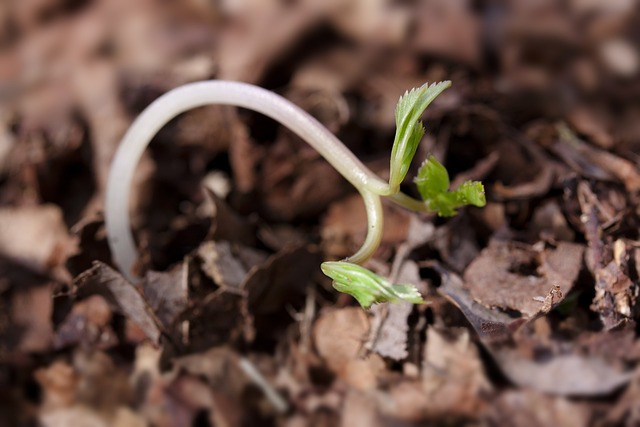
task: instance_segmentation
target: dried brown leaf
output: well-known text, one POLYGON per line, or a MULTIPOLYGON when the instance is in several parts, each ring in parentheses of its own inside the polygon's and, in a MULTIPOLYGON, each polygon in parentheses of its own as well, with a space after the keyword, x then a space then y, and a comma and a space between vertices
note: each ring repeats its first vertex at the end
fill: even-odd
POLYGON ((12 258, 40 272, 47 272, 63 264, 75 249, 75 245, 68 233, 60 208, 54 205, 42 205, 33 207, 7 207, 0 209, 0 253, 7 257, 12 258))
POLYGON ((159 344, 163 329, 160 322, 154 314, 152 309, 135 286, 130 283, 120 274, 103 263, 96 261, 91 269, 82 274, 75 279, 75 283, 78 288, 76 293, 80 297, 94 295, 102 295, 111 305, 113 310, 121 314, 139 326, 147 337, 155 344, 159 344))
POLYGON ((118 340, 114 331, 110 325, 112 318, 112 312, 106 300, 99 295, 93 295, 79 302, 75 302, 71 310, 64 320, 56 329, 54 344, 55 348, 61 348, 78 344, 85 348, 104 349, 116 345, 118 340))
POLYGON ((232 251, 231 243, 225 241, 217 242, 210 241, 202 244, 198 250, 198 256, 202 261, 202 271, 206 274, 220 287, 239 290, 246 277, 247 270, 237 257, 232 251))
POLYGON ((313 329, 313 336, 316 349, 332 371, 345 381, 355 388, 363 390, 375 388, 378 376, 384 369, 384 363, 379 355, 373 354, 362 356, 362 348, 367 335, 369 326, 366 314, 360 308, 345 308, 324 312, 316 322, 313 329))
POLYGON ((247 292, 249 308, 254 315, 261 315, 283 313, 286 304, 299 304, 303 302, 307 287, 310 283, 310 277, 319 270, 320 256, 316 248, 304 245, 305 246, 291 246, 282 250, 266 259, 262 264, 251 269, 241 285, 242 289, 247 292))
POLYGON ((208 187, 204 187, 205 196, 207 201, 204 208, 205 213, 212 218, 212 224, 208 238, 215 241, 220 241, 224 240, 233 242, 237 242, 247 246, 254 246, 256 242, 255 230, 255 226, 246 219, 235 213, 221 197, 217 195, 208 187))
POLYGON ((493 388, 485 373, 483 363, 476 347, 471 341, 468 331, 464 330, 456 330, 453 337, 430 327, 427 331, 427 342, 424 355, 424 368, 422 374, 422 380, 430 411, 437 413, 447 414, 452 413, 461 416, 472 416, 482 411, 488 404, 487 396, 492 392, 493 388))
POLYGON ((166 330, 170 330, 175 327, 175 323, 178 317, 187 307, 188 297, 186 266, 183 264, 169 272, 163 272, 149 271, 146 275, 142 287, 145 299, 166 330))
MULTIPOLYGON (((547 249, 539 253, 532 248, 518 244, 492 241, 486 249, 469 265, 464 276, 466 285, 475 300, 487 306, 519 311, 526 317, 531 317, 540 311, 542 305, 533 298, 540 296, 545 296, 555 285, 560 286, 561 293, 566 295, 573 285, 582 266, 583 246, 561 241, 556 249, 547 249)), ((560 298, 555 303, 560 303, 560 298)))
POLYGON ((513 320, 501 311, 490 309, 474 302, 458 277, 451 273, 443 272, 443 286, 439 289, 458 306, 478 334, 481 340, 505 375, 519 386, 557 395, 594 396, 609 394, 627 383, 633 375, 633 371, 626 369, 622 360, 614 364, 599 355, 585 354, 574 342, 564 340, 560 337, 555 338, 550 342, 544 342, 531 335, 528 327, 534 318, 513 320))
POLYGON ((508 425, 516 427, 544 427, 548 426, 569 427, 577 427, 588 425, 591 417, 591 411, 586 404, 573 402, 565 398, 549 396, 538 392, 527 390, 518 391, 514 390, 505 392, 496 398, 494 406, 490 408, 484 418, 490 423, 499 425, 508 420, 508 425))
MULTIPOLYGON (((405 359, 408 355, 407 344, 409 329, 408 319, 414 308, 413 304, 405 302, 394 304, 376 305, 370 310, 373 315, 372 325, 380 324, 373 330, 375 336, 371 337, 367 343, 367 348, 377 353, 382 356, 397 360, 405 359)), ((395 283, 407 283, 418 285, 420 281, 419 269, 416 263, 410 260, 406 260, 400 268, 400 272, 394 280, 395 283)))
POLYGON ((53 312, 52 289, 52 284, 43 286, 33 287, 22 289, 16 289, 11 302, 12 310, 11 316, 13 320, 12 328, 15 328, 21 332, 19 342, 15 349, 24 352, 43 352, 50 349, 53 339, 53 329, 52 318, 53 312))
POLYGON ((627 371, 600 358, 574 353, 556 353, 537 358, 524 357, 517 349, 511 349, 504 347, 491 351, 502 371, 516 384, 521 387, 526 387, 546 393, 565 396, 590 396, 607 395, 620 388, 630 381, 633 375, 633 371, 627 371))

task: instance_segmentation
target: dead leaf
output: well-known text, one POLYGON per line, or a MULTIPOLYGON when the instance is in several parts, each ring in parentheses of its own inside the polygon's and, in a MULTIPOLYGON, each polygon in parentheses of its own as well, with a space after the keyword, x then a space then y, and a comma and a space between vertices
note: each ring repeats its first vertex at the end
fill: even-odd
POLYGON ((605 180, 616 180, 623 183, 628 191, 632 193, 640 191, 640 173, 635 165, 631 162, 623 158, 609 152, 589 146, 573 134, 566 125, 559 125, 559 131, 560 137, 553 147, 554 151, 562 157, 569 166, 584 176, 605 180))
POLYGON ((441 274, 442 284, 437 290, 460 310, 479 336, 483 343, 502 342, 508 340, 513 332, 523 323, 519 320, 515 320, 502 311, 492 310, 479 303, 474 300, 462 279, 454 273, 448 271, 442 267, 436 266, 437 271, 441 274))
POLYGON ((67 408, 61 410, 43 414, 39 417, 39 421, 46 427, 63 427, 73 425, 80 425, 90 427, 106 427, 110 424, 100 416, 90 409, 80 405, 67 408))
POLYGON ((246 218, 241 217, 229 207, 227 203, 210 189, 205 186, 204 189, 206 200, 201 210, 201 214, 207 215, 212 218, 212 225, 209 233, 208 240, 237 242, 250 247, 254 246, 256 242, 256 233, 255 226, 249 222, 246 218))
POLYGON ((535 296, 546 295, 553 286, 558 285, 564 295, 568 293, 577 277, 582 265, 583 247, 575 244, 561 242, 556 249, 548 249, 538 253, 529 246, 494 241, 469 265, 464 274, 465 282, 475 300, 489 307, 499 307, 505 309, 516 310, 529 318, 540 311, 542 305, 533 299, 535 296))
POLYGON ((591 411, 586 404, 569 400, 565 398, 550 396, 538 392, 527 390, 518 391, 514 390, 505 392, 496 397, 495 405, 489 409, 484 417, 489 423, 501 424, 508 420, 509 425, 516 427, 544 427, 548 426, 569 427, 577 427, 588 425, 591 415, 591 411))
POLYGON ((607 116, 605 111, 594 111, 594 109, 586 106, 581 106, 570 112, 568 119, 569 122, 576 130, 580 134, 588 136, 590 140, 601 148, 607 150, 613 148, 614 144, 613 138, 608 128, 610 125, 606 120, 607 116))
POLYGON ((482 412, 489 404, 488 396, 493 392, 493 388, 486 375, 482 361, 476 347, 471 341, 469 334, 466 330, 457 330, 454 337, 448 337, 433 328, 428 328, 427 333, 427 343, 425 348, 422 377, 425 395, 429 402, 428 406, 432 412, 445 414, 452 413, 462 416, 470 416, 482 412))
POLYGON ((108 420, 114 416, 117 408, 121 406, 128 406, 132 400, 132 392, 128 380, 128 374, 123 366, 117 366, 108 354, 98 351, 92 352, 76 351, 73 358, 73 367, 77 376, 76 389, 76 402, 88 406, 108 420))
POLYGON ((56 205, 43 205, 35 207, 7 207, 0 209, 0 252, 8 257, 13 258, 34 269, 41 272, 48 272, 64 263, 69 255, 75 250, 75 244, 68 234, 61 210, 56 205))
POLYGON ((47 367, 38 369, 34 374, 36 380, 42 388, 43 392, 43 401, 41 410, 45 413, 72 406, 76 401, 76 390, 79 379, 73 367, 62 361, 56 361, 47 367))
POLYGON ((575 233, 569 226, 565 217, 559 205, 554 201, 548 201, 534 210, 532 221, 532 227, 536 234, 536 238, 542 240, 550 239, 557 240, 561 240, 570 242, 574 241, 575 233))
POLYGON ((478 63, 480 56, 480 48, 479 37, 481 26, 477 16, 472 13, 470 3, 465 0, 445 1, 440 0, 421 3, 413 17, 419 22, 418 29, 412 40, 412 47, 424 53, 435 55, 440 55, 474 66, 478 63))
POLYGON ((163 331, 161 323, 154 314, 151 308, 137 289, 117 272, 101 262, 96 261, 91 269, 82 274, 75 279, 78 297, 84 297, 97 294, 103 296, 111 305, 113 310, 121 314, 139 326, 154 344, 158 345, 163 331))
POLYGON ((50 349, 53 339, 53 330, 52 319, 53 315, 52 284, 48 285, 15 290, 12 301, 12 311, 13 327, 22 331, 19 343, 14 349, 27 353, 32 352, 43 352, 50 349))
POLYGON ((313 336, 316 349, 332 371, 353 387, 362 390, 372 389, 376 386, 378 377, 384 369, 384 363, 378 355, 372 354, 362 357, 362 348, 368 332, 368 322, 366 313, 358 308, 345 308, 324 312, 317 320, 313 329, 313 336))
POLYGON ((257 182, 259 191, 265 196, 262 202, 264 215, 269 218, 286 221, 314 216, 323 211, 330 202, 345 194, 348 190, 348 185, 336 170, 313 149, 288 130, 281 130, 276 140, 261 163, 260 171, 257 182))
POLYGON ((368 395, 360 391, 353 390, 348 392, 344 400, 344 405, 342 409, 342 414, 340 422, 340 427, 382 427, 386 425, 381 419, 376 402, 368 395))
POLYGON ((531 334, 527 328, 533 318, 513 320, 501 311, 487 308, 474 302, 464 288, 459 278, 450 272, 443 272, 443 284, 440 288, 461 310, 478 334, 481 340, 506 376, 519 386, 527 387, 550 394, 580 396, 589 396, 606 395, 621 387, 629 381, 633 374, 633 370, 627 370, 620 361, 614 365, 599 355, 584 354, 579 347, 570 341, 562 341, 561 336, 545 343, 531 334))
POLYGON ((81 301, 74 303, 70 312, 63 321, 57 328, 55 335, 54 346, 59 349, 78 344, 85 348, 105 349, 113 346, 117 344, 118 340, 114 331, 110 324, 112 320, 112 312, 106 300, 99 295, 93 295, 81 301))
MULTIPOLYGON (((374 336, 370 337, 366 345, 369 350, 375 352, 384 357, 390 358, 394 360, 401 360, 407 358, 408 354, 407 348, 408 344, 409 323, 408 322, 409 315, 413 312, 414 304, 403 302, 394 304, 374 305, 370 311, 373 316, 372 325, 379 323, 379 327, 372 327, 374 336)), ((402 265, 394 283, 409 283, 417 286, 421 281, 417 264, 410 260, 406 260, 402 265)))
POLYGON ((112 265, 111 253, 107 242, 105 226, 103 219, 95 217, 89 217, 76 224, 71 229, 72 235, 79 240, 77 252, 67 259, 66 267, 74 277, 91 268, 93 262, 97 260, 107 264, 112 265))
POLYGON ((638 298, 638 285, 628 277, 635 267, 630 264, 633 260, 633 255, 638 249, 628 249, 624 240, 620 239, 615 241, 613 247, 614 259, 606 265, 595 269, 595 294, 592 306, 600 315, 606 329, 612 329, 625 318, 634 318, 640 309, 638 298))
POLYGON ((498 364, 505 374, 518 386, 531 388, 538 391, 555 395, 566 396, 590 396, 607 395, 622 387, 632 378, 633 372, 612 365, 608 362, 600 358, 568 353, 562 354, 548 354, 532 359, 525 357, 515 349, 502 348, 493 350, 492 353, 498 364))
POLYGON ((532 163, 529 167, 538 169, 540 171, 529 181, 524 183, 507 186, 498 181, 494 186, 491 192, 501 199, 527 199, 548 193, 553 183, 555 174, 552 165, 544 153, 538 146, 532 144, 522 143, 523 150, 531 157, 532 163))
POLYGON ((305 288, 309 284, 308 279, 313 272, 318 272, 320 259, 317 250, 310 246, 293 246, 284 249, 268 258, 260 265, 253 267, 240 287, 248 293, 249 306, 253 313, 262 314, 280 312, 284 306, 285 302, 306 294, 305 288))
POLYGON ((227 242, 205 242, 198 250, 198 255, 202 262, 202 269, 218 286, 231 289, 239 289, 245 278, 247 271, 237 258, 231 251, 231 245, 227 242))
POLYGON ((640 395, 640 378, 637 371, 631 382, 620 398, 609 412, 604 419, 595 424, 599 427, 606 427, 618 425, 632 425, 640 423, 640 414, 637 409, 638 396, 640 395))

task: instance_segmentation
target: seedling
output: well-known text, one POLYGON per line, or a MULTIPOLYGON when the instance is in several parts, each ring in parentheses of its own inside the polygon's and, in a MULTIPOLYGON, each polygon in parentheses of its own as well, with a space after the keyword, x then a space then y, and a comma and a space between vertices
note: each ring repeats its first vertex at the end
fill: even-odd
POLYGON ((333 279, 334 289, 353 295, 364 308, 370 307, 373 303, 407 301, 414 303, 424 302, 414 285, 394 285, 360 265, 371 257, 381 242, 383 219, 381 197, 388 197, 391 201, 412 211, 435 212, 442 216, 455 215, 458 208, 465 205, 484 206, 486 202, 483 185, 479 182, 466 182, 453 191, 449 191, 449 175, 444 167, 431 155, 421 166, 415 181, 422 200, 415 199, 400 191, 400 186, 407 173, 425 129, 419 120, 426 107, 443 91, 451 85, 449 81, 419 87, 407 92, 400 98, 395 112, 396 132, 390 160, 390 178, 388 183, 382 180, 370 170, 324 126, 307 113, 284 98, 266 90, 249 84, 227 81, 205 81, 183 85, 163 95, 146 108, 134 122, 124 137, 114 157, 107 184, 105 215, 108 241, 115 263, 129 280, 134 280, 132 268, 138 257, 129 221, 128 203, 131 184, 135 168, 152 137, 172 118, 190 109, 210 104, 230 105, 250 109, 272 118, 290 129, 313 147, 345 178, 358 190, 364 201, 368 222, 367 235, 360 249, 353 255, 342 261, 322 263, 322 272, 333 279))

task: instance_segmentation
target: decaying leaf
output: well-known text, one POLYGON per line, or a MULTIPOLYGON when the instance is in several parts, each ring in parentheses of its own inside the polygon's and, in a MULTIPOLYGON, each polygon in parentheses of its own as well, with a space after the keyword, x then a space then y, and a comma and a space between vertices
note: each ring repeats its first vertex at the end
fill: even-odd
POLYGON ((211 242, 203 243, 198 250, 198 255, 202 262, 202 270, 219 286, 231 289, 239 289, 247 274, 247 270, 232 252, 230 243, 226 242, 211 242))
POLYGON ((565 398, 551 396, 529 390, 521 391, 508 391, 496 397, 495 406, 489 410, 484 418, 490 423, 500 424, 508 420, 509 425, 520 427, 544 427, 548 426, 569 427, 578 427, 587 425, 591 415, 591 411, 586 404, 572 401, 565 398))
POLYGON ((314 325, 313 333, 315 346, 318 352, 333 372, 352 386, 358 389, 365 390, 374 388, 377 383, 378 377, 384 369, 384 363, 381 357, 375 354, 363 355, 363 345, 367 337, 369 325, 366 314, 360 308, 344 308, 346 309, 333 310, 323 313, 314 325))
POLYGON ((188 300, 187 271, 187 267, 184 262, 183 264, 169 272, 163 272, 149 271, 146 275, 142 287, 145 299, 157 317, 162 323, 163 327, 168 330, 175 326, 175 322, 182 311, 186 309, 188 300))
MULTIPOLYGON (((408 355, 407 344, 409 329, 409 324, 408 319, 413 310, 414 304, 406 301, 402 301, 397 303, 380 305, 374 305, 371 310, 373 316, 372 325, 380 325, 376 327, 372 326, 373 336, 370 336, 366 347, 384 357, 388 357, 395 360, 400 360, 405 359, 408 355)), ((420 281, 418 267, 415 262, 408 260, 401 265, 396 281, 399 283, 405 283, 418 284, 420 281)))
POLYGON ((451 413, 468 416, 482 411, 488 404, 487 397, 493 392, 493 388, 486 375, 482 361, 475 345, 471 340, 469 332, 465 330, 454 331, 454 336, 447 336, 442 332, 430 327, 427 331, 427 340, 424 356, 422 379, 425 394, 434 412, 451 413))
POLYGON ((163 331, 161 324, 144 298, 135 286, 130 283, 120 274, 103 263, 95 262, 93 268, 85 272, 75 279, 76 286, 78 287, 77 294, 80 298, 96 294, 101 295, 111 304, 113 310, 123 315, 141 328, 146 336, 154 343, 158 345, 163 331))
POLYGON ((529 327, 531 320, 514 320, 496 309, 490 309, 474 302, 460 280, 452 273, 444 273, 442 291, 464 314, 478 334, 481 340, 506 376, 517 385, 552 394, 577 396, 596 396, 610 393, 627 383, 633 377, 633 370, 628 370, 621 359, 615 364, 599 355, 585 354, 573 341, 566 341, 559 337, 545 342, 532 334, 529 327))
POLYGON ((595 269, 595 294, 592 307, 600 314, 606 328, 611 329, 617 325, 625 319, 634 318, 640 310, 639 300, 640 291, 639 284, 630 279, 629 274, 636 266, 633 254, 637 253, 639 248, 627 247, 627 243, 621 239, 614 242, 613 249, 614 259, 604 266, 595 269))
POLYGON ((534 389, 542 392, 556 395, 579 396, 588 396, 607 395, 618 389, 630 381, 633 375, 633 371, 629 371, 619 366, 612 366, 609 362, 597 357, 586 356, 575 352, 555 353, 530 358, 522 355, 517 348, 511 349, 505 347, 494 349, 492 353, 498 364, 505 374, 517 385, 534 389))
MULTIPOLYGON (((474 299, 486 306, 518 311, 526 317, 531 317, 541 310, 541 304, 533 298, 546 293, 555 286, 559 286, 562 294, 567 295, 582 268, 583 246, 561 242, 556 249, 537 251, 530 247, 513 243, 493 241, 471 264, 466 270, 464 275, 465 283, 474 299)), ((561 299, 557 298, 555 304, 559 303, 561 299)))
POLYGON ((255 316, 269 316, 274 320, 284 312, 283 308, 288 304, 295 303, 301 303, 304 299, 305 290, 309 283, 308 279, 314 272, 318 272, 320 260, 319 254, 315 247, 305 246, 294 246, 286 248, 266 259, 262 264, 251 269, 240 287, 247 292, 248 300, 248 307, 255 316))
POLYGON ((54 341, 54 346, 59 349, 78 344, 82 347, 87 348, 91 348, 106 349, 117 344, 118 340, 114 331, 110 324, 112 320, 112 310, 106 299, 99 295, 93 295, 81 301, 74 303, 73 307, 64 320, 57 328, 54 341))
POLYGON ((72 253, 75 246, 73 241, 70 237, 63 219, 62 211, 57 206, 51 205, 42 205, 44 206, 16 208, 12 207, 0 209, 0 252, 6 256, 12 258, 41 272, 47 272, 63 264, 72 253))
POLYGON ((255 233, 255 227, 246 219, 241 217, 233 211, 223 199, 217 195, 208 187, 204 187, 204 191, 206 196, 206 202, 203 207, 203 212, 212 218, 212 224, 209 236, 210 240, 238 242, 247 246, 251 246, 255 245, 256 238, 255 233))

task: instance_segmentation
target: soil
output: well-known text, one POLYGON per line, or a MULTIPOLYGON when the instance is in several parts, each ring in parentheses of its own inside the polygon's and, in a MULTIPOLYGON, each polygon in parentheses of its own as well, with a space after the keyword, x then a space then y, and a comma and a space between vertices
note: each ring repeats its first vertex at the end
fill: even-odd
MULTIPOLYGON (((635 1, 347 0, 232 0, 220 1, 33 0, 0 2, 0 426, 450 426, 640 426, 640 103, 640 9, 635 1), (141 255, 134 284, 114 267, 107 243, 103 216, 105 188, 112 156, 129 124, 154 99, 180 84, 207 79, 241 80, 272 90, 308 111, 343 141, 371 169, 385 179, 395 130, 394 109, 400 94, 423 83, 450 79, 453 83, 422 116, 427 130, 409 175, 432 153, 449 169, 453 187, 469 179, 484 182, 488 202, 485 208, 466 207, 453 218, 413 213, 385 203, 385 231, 380 249, 366 266, 394 281, 416 285, 429 304, 381 304, 364 311, 350 296, 336 293, 318 265, 353 254, 366 235, 366 214, 356 191, 316 152, 284 127, 252 111, 218 106, 202 107, 178 116, 158 133, 139 165, 130 202, 134 232, 141 255)), ((418 197, 410 177, 401 190, 418 197)))

